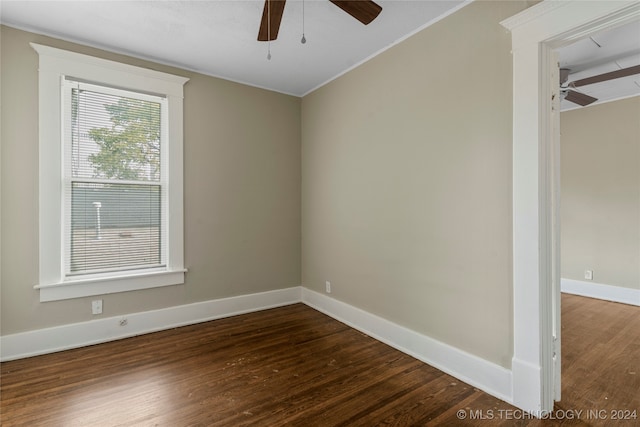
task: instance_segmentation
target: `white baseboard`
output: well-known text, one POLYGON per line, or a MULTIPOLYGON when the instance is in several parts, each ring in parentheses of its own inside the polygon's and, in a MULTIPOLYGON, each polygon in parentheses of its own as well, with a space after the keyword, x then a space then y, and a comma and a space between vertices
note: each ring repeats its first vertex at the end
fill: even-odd
POLYGON ((2 336, 0 338, 0 361, 6 361, 96 344, 148 333, 217 319, 301 302, 301 286, 284 289, 177 306, 156 310, 94 320, 2 336), (123 317, 127 319, 127 324, 120 327, 120 321, 123 317))
POLYGON ((436 368, 507 402, 512 402, 512 375, 510 370, 406 328, 350 305, 302 287, 302 302, 370 336, 420 360, 436 368))
POLYGON ((507 369, 347 304, 302 287, 284 289, 190 304, 156 310, 106 318, 13 334, 0 337, 0 361, 7 361, 106 342, 157 331, 301 302, 338 320, 366 334, 492 395, 508 402, 512 402, 512 372, 507 369), (126 317, 127 324, 120 327, 120 320, 126 317))
POLYGON ((541 381, 542 375, 542 367, 528 362, 515 357, 512 360, 513 398, 511 404, 536 417, 540 417, 542 413, 542 404, 541 400, 542 392, 542 385, 541 381))
POLYGON ((590 282, 561 278, 561 291, 567 293, 622 303, 638 306, 640 306, 640 290, 590 282))

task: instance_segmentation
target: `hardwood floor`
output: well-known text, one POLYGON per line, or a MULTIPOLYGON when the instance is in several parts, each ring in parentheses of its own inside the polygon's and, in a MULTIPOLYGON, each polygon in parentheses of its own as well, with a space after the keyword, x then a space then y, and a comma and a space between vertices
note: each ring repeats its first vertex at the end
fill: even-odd
POLYGON ((562 303, 562 400, 555 405, 557 409, 566 410, 570 409, 603 410, 608 419, 608 425, 621 425, 610 419, 619 413, 623 416, 625 410, 636 410, 637 416, 634 425, 640 425, 640 307, 576 296, 563 294, 562 303))
POLYGON ((556 408, 574 414, 578 410, 606 410, 607 420, 593 414, 589 420, 584 412, 580 419, 532 420, 513 407, 301 304, 199 324, 69 351, 1 363, 0 424, 4 426, 281 426, 363 426, 386 425, 404 426, 443 425, 515 426, 586 425, 638 425, 638 421, 611 421, 611 409, 640 410, 640 348, 638 308, 573 296, 563 296, 563 400, 556 408))

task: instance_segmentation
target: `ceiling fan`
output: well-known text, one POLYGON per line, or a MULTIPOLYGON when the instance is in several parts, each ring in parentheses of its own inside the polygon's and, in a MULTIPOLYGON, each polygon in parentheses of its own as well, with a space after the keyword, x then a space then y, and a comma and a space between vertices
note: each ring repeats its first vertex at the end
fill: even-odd
POLYGON ((581 106, 586 106, 598 100, 599 99, 595 98, 573 89, 583 86, 603 82, 636 74, 640 74, 640 65, 636 65, 618 70, 597 75, 566 83, 571 69, 563 68, 560 69, 560 88, 565 100, 572 102, 581 106))
MULTIPOLYGON (((286 1, 287 0, 265 0, 263 12, 258 35, 258 41, 271 41, 277 39, 279 29, 286 1)), ((371 0, 352 0, 348 1, 336 0, 329 0, 335 5, 365 25, 369 24, 378 16, 383 8, 371 0)))

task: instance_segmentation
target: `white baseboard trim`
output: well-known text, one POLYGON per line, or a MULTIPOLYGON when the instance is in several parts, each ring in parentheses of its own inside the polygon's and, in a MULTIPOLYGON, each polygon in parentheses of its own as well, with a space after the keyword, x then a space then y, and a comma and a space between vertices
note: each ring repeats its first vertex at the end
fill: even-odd
POLYGON ((640 290, 590 282, 561 278, 561 292, 610 301, 640 306, 640 290))
POLYGON ((7 361, 101 343, 157 331, 273 308, 301 302, 301 286, 283 289, 177 306, 156 310, 129 314, 19 333, 0 337, 0 361, 7 361), (121 327, 119 321, 124 318, 128 319, 126 325, 121 327))
POLYGON ((539 417, 542 415, 542 367, 513 356, 512 363, 513 397, 512 404, 532 415, 539 417))
POLYGON ((366 334, 494 396, 512 403, 512 371, 367 312, 319 293, 298 286, 279 290, 208 301, 106 318, 13 334, 0 337, 0 361, 7 361, 91 345, 158 331, 302 302, 366 334), (124 318, 128 319, 126 325, 121 327, 119 321, 124 318))
POLYGON ((512 402, 512 374, 510 370, 416 332, 353 306, 308 289, 302 287, 302 302, 376 339, 389 345, 465 382, 507 402, 512 402))

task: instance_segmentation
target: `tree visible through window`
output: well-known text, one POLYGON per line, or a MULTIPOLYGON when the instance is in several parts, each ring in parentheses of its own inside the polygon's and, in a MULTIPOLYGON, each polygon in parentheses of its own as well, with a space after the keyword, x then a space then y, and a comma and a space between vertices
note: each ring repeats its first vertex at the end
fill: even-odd
POLYGON ((160 171, 160 104, 151 102, 128 98, 119 98, 116 103, 103 105, 105 109, 109 114, 112 127, 93 128, 89 130, 89 137, 99 145, 100 151, 89 156, 90 162, 94 165, 96 174, 102 177, 125 180, 158 180, 160 171))

